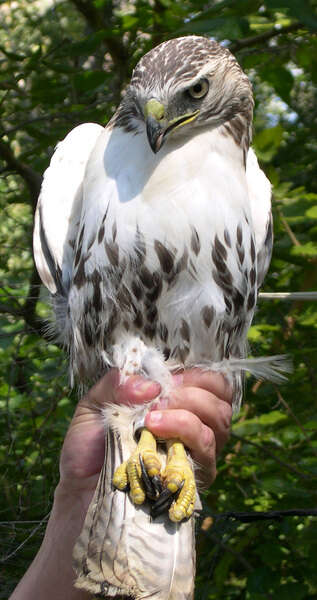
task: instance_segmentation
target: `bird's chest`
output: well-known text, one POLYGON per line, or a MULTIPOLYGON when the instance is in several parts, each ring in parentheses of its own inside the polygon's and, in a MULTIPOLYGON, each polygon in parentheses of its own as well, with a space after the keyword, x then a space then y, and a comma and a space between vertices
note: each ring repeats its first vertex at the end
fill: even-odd
POLYGON ((216 360, 223 357, 229 333, 235 328, 244 329, 247 311, 254 308, 255 293, 252 297, 255 279, 255 254, 251 227, 247 192, 243 167, 236 164, 231 147, 228 156, 213 146, 208 138, 202 137, 198 144, 187 144, 170 149, 159 161, 154 157, 143 157, 142 164, 133 159, 102 172, 101 181, 94 181, 86 192, 91 202, 84 207, 86 228, 82 238, 82 253, 85 257, 85 286, 89 286, 92 310, 105 325, 104 337, 110 345, 127 332, 139 332, 146 341, 151 341, 162 348, 166 355, 185 361, 190 356, 216 360), (218 342, 211 353, 211 340, 218 338, 218 342))

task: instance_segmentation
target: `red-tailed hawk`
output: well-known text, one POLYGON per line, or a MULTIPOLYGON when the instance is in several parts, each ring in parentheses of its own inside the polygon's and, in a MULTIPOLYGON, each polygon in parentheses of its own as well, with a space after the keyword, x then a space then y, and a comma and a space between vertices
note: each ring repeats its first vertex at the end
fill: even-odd
MULTIPOLYGON (((266 360, 246 360, 246 337, 254 314, 258 291, 269 265, 272 243, 270 185, 250 148, 253 102, 250 82, 229 50, 203 37, 190 36, 167 41, 145 55, 137 65, 120 106, 106 128, 91 123, 78 126, 57 147, 45 176, 36 214, 34 241, 35 259, 41 278, 52 294, 59 336, 69 350, 72 378, 89 385, 112 367, 119 368, 123 379, 136 372, 159 382, 167 395, 173 370, 195 366, 223 372, 233 383, 235 408, 240 404, 242 370, 251 369, 264 376, 269 368, 266 360)), ((169 439, 166 451, 143 425, 145 410, 110 406, 104 411, 107 436, 105 465, 80 538, 74 551, 78 577, 77 585, 101 597, 119 594, 133 597, 178 600, 191 597, 193 589, 194 558, 192 513, 198 498, 191 463, 181 442, 169 439), (130 495, 119 490, 130 489, 130 495)))

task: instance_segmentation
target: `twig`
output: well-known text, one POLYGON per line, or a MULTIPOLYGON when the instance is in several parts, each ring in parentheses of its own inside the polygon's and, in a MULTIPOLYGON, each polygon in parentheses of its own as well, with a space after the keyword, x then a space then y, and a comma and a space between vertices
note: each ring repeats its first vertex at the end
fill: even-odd
POLYGON ((50 512, 38 523, 38 524, 31 532, 23 542, 21 542, 17 548, 7 555, 1 558, 0 559, 0 563, 4 563, 5 562, 17 554, 21 549, 27 543, 29 539, 35 535, 35 534, 47 520, 49 518, 50 512))
MULTIPOLYGON (((302 433, 306 441, 310 444, 310 439, 301 423, 289 405, 283 397, 279 390, 276 387, 276 391, 279 402, 284 406, 288 413, 293 419, 302 433)), ((312 447, 310 447, 310 451, 317 456, 317 451, 312 447)))
POLYGON ((295 246, 300 247, 301 245, 288 223, 285 217, 284 216, 282 211, 280 207, 278 207, 278 211, 280 218, 285 230, 289 236, 292 242, 295 246))
POLYGON ((229 45, 229 49, 233 52, 236 52, 243 48, 265 42, 277 36, 290 33, 304 28, 301 23, 294 23, 284 27, 276 27, 266 32, 250 37, 235 41, 229 45))
POLYGON ((8 527, 11 525, 15 525, 13 526, 19 525, 26 526, 24 525, 35 524, 42 524, 43 520, 12 520, 8 521, 0 521, 0 526, 4 526, 8 527))
POLYGON ((312 473, 309 473, 300 471, 294 466, 289 464, 277 457, 275 453, 270 450, 270 449, 248 439, 238 435, 235 433, 231 432, 232 437, 242 441, 257 448, 270 456, 283 467, 296 474, 301 478, 307 480, 312 479, 316 479, 317 476, 312 473))
POLYGON ((0 106, 2 105, 9 93, 9 90, 6 90, 3 95, 0 101, 0 106))
POLYGON ((236 551, 227 544, 220 539, 219 539, 217 535, 212 533, 208 531, 207 533, 208 537, 209 538, 216 544, 222 548, 227 552, 237 559, 249 572, 253 571, 253 569, 250 564, 244 557, 242 554, 236 551))
POLYGON ((31 201, 34 211, 36 206, 40 190, 42 179, 42 177, 35 171, 18 159, 15 156, 10 146, 6 143, 0 140, 0 156, 7 164, 9 169, 19 174, 24 180, 28 186, 31 198, 31 201))
POLYGON ((36 316, 36 305, 39 298, 40 292, 40 284, 41 282, 36 268, 33 262, 33 270, 30 279, 29 284, 29 288, 27 296, 22 310, 24 319, 31 328, 38 329, 38 320, 36 316))
POLYGON ((301 300, 308 301, 317 300, 317 291, 309 291, 307 292, 276 292, 278 293, 261 292, 258 297, 262 300, 272 300, 276 299, 289 300, 301 300))
POLYGON ((251 522, 263 520, 280 520, 286 517, 291 517, 298 516, 302 517, 309 516, 317 517, 317 509, 313 508, 305 509, 296 508, 292 509, 288 509, 279 511, 263 511, 241 512, 231 511, 220 513, 210 513, 210 516, 216 520, 223 519, 233 519, 238 520, 242 522, 251 522))
POLYGON ((16 317, 21 317, 23 316, 22 309, 17 309, 12 306, 5 304, 1 302, 0 305, 0 314, 9 314, 16 317))

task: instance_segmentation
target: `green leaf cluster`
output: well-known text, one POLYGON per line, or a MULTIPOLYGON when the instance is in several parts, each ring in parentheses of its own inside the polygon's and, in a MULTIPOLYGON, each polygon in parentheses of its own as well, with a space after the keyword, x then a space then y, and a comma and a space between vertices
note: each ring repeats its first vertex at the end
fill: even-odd
MULTIPOLYGON (((317 36, 316 0, 209 0, 163 0, 124 2, 66 0, 62 2, 21 0, 0 3, 0 383, 1 536, 0 551, 6 574, 0 574, 0 599, 6 599, 38 549, 57 481, 59 451, 76 402, 76 393, 69 390, 66 359, 50 334, 48 299, 34 268, 31 247, 33 216, 42 174, 58 141, 75 125, 89 121, 105 124, 114 112, 135 63, 144 52, 165 39, 191 33, 202 34, 221 41, 233 51, 253 83, 255 98, 254 145, 262 166, 272 183, 275 243, 272 264, 263 289, 268 292, 314 291, 317 281, 317 36)), ((294 371, 282 386, 247 379, 244 406, 234 422, 232 438, 219 459, 217 480, 203 495, 204 512, 198 523, 198 568, 196 597, 205 600, 285 600, 317 600, 316 552, 317 526, 314 518, 288 518, 281 521, 244 523, 217 520, 215 514, 224 511, 257 511, 316 507, 317 481, 316 354, 317 302, 260 300, 249 338, 251 355, 288 354, 293 358, 294 371)))

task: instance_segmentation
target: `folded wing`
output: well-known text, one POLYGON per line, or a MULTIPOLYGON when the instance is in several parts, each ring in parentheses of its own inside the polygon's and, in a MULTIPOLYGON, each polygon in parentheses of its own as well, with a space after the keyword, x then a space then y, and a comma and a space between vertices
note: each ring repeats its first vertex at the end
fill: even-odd
POLYGON ((51 160, 50 165, 45 173, 35 216, 33 246, 36 265, 43 283, 53 295, 57 294, 67 297, 70 282, 72 275, 75 249, 82 208, 82 189, 86 166, 92 150, 99 136, 105 130, 102 126, 92 123, 88 123, 79 126, 72 130, 63 141, 58 144, 51 160))

